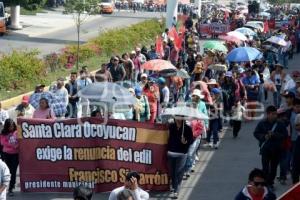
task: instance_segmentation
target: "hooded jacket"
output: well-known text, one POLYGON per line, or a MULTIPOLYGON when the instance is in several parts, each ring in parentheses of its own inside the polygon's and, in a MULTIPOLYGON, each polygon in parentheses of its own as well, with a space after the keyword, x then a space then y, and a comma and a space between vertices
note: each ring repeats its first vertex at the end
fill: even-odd
MULTIPOLYGON (((247 186, 245 186, 241 192, 235 197, 235 200, 252 200, 252 198, 248 190, 247 186)), ((263 200, 276 200, 276 195, 268 190, 266 187, 264 187, 264 191, 263 200)))

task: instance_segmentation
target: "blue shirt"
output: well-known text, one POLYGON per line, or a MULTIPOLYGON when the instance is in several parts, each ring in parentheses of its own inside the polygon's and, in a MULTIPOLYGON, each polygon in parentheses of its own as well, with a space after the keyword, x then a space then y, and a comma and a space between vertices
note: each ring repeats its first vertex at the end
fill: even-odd
MULTIPOLYGON (((260 81, 257 75, 253 75, 250 77, 246 77, 242 79, 243 84, 246 86, 256 85, 260 84, 260 81)), ((250 100, 257 100, 258 96, 258 92, 257 89, 253 89, 247 88, 247 98, 250 100)))

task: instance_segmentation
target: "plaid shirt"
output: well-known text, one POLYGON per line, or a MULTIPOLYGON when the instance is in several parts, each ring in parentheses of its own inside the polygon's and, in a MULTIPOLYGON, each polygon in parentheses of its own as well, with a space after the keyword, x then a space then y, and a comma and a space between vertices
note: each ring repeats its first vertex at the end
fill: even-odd
POLYGON ((49 104, 49 105, 54 112, 56 116, 64 116, 67 110, 67 106, 65 101, 63 99, 59 98, 54 94, 51 92, 45 92, 41 93, 35 93, 31 95, 30 99, 30 103, 34 108, 38 108, 39 106, 39 102, 41 98, 45 98, 48 100, 49 104))

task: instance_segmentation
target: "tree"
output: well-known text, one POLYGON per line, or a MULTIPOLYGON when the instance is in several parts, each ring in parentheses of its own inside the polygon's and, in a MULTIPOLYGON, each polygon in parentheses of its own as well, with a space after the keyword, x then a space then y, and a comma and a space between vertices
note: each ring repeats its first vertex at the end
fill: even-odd
POLYGON ((75 22, 77 33, 77 54, 76 65, 78 71, 79 64, 79 60, 80 40, 80 33, 81 27, 84 22, 88 17, 90 15, 95 11, 99 2, 99 0, 67 0, 66 4, 65 5, 65 9, 66 13, 72 13, 75 22))

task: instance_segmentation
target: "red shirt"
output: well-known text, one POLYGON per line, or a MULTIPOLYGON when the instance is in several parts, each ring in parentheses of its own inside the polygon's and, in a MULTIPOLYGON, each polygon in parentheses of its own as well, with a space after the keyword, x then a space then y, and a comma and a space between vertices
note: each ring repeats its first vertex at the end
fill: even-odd
POLYGON ((263 200, 264 196, 263 198, 264 192, 261 192, 261 193, 257 195, 251 192, 251 189, 250 191, 248 187, 248 191, 252 199, 253 200, 263 200))
POLYGON ((155 85, 153 85, 154 89, 154 91, 150 91, 150 89, 148 89, 144 88, 143 90, 143 94, 147 96, 150 108, 150 112, 155 112, 153 111, 157 110, 157 105, 159 97, 159 88, 155 85))

